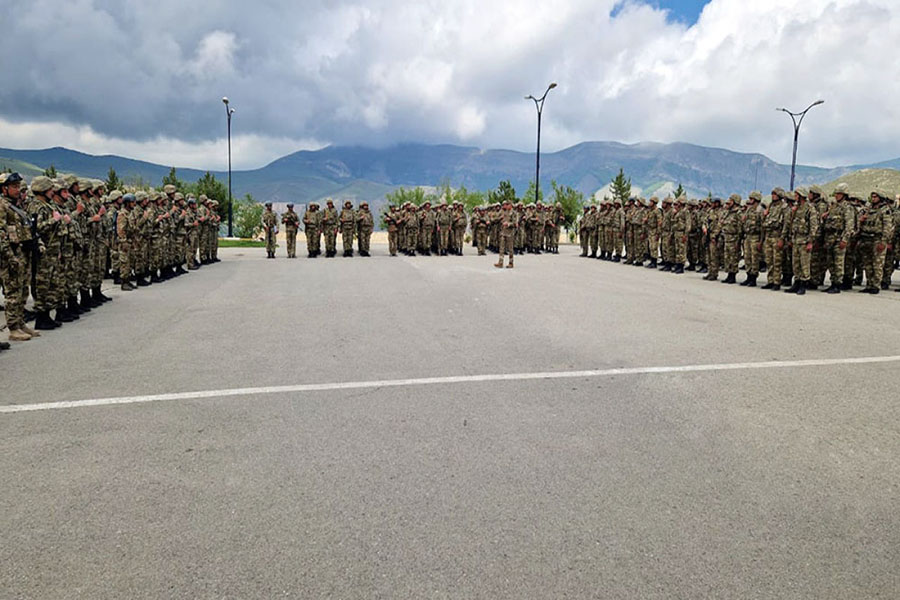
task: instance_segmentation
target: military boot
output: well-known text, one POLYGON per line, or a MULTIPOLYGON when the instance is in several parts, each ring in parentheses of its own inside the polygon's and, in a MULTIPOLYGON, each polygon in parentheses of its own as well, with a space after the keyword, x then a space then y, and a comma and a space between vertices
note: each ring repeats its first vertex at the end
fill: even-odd
POLYGON ((621 258, 619 255, 615 255, 612 259, 612 262, 619 263, 621 262, 621 258))
POLYGON ((692 272, 696 270, 696 267, 694 263, 690 262, 689 262, 688 266, 684 269, 687 271, 691 271, 692 272))
POLYGON ((104 302, 100 297, 99 290, 98 286, 95 293, 95 288, 89 288, 88 291, 92 308, 96 308, 101 306, 104 302))
POLYGON ((66 307, 65 301, 58 306, 56 310, 56 321, 63 323, 71 322, 75 320, 73 316, 69 312, 66 307))
POLYGON ((162 280, 157 273, 157 271, 153 271, 150 279, 151 283, 158 283, 162 281, 162 280))
POLYGON ((757 281, 758 275, 756 274, 752 274, 754 275, 748 275, 748 280, 747 287, 756 287, 757 285, 757 281))
POLYGON ((493 265, 497 268, 503 268, 503 258, 501 257, 498 262, 493 265))
POLYGON ((10 329, 8 337, 9 341, 29 341, 33 337, 21 329, 10 329))
POLYGON ((50 330, 55 329, 60 326, 56 322, 51 319, 49 315, 49 311, 46 310, 38 313, 36 318, 35 325, 35 330, 50 330))
POLYGON ((80 320, 80 314, 87 311, 81 311, 77 299, 77 297, 73 295, 68 298, 67 303, 67 309, 70 315, 76 320, 80 320))
POLYGON ((104 303, 112 301, 112 298, 107 296, 102 293, 101 286, 97 286, 93 288, 92 295, 93 297, 98 299, 100 303, 104 303))
POLYGON ((706 264, 702 263, 700 263, 696 271, 699 275, 700 274, 708 273, 708 269, 706 264))
POLYGON ((37 337, 41 337, 41 334, 27 325, 27 323, 21 326, 20 329, 24 332, 29 335, 33 338, 37 337))
POLYGON ((742 287, 748 287, 750 283, 752 276, 748 274, 745 280, 739 284, 742 287))
POLYGON ((124 291, 131 291, 135 290, 135 288, 128 280, 124 280, 121 285, 121 290, 124 291))
POLYGON ((824 290, 825 293, 832 294, 839 294, 841 291, 841 287, 837 285, 833 282, 830 287, 828 289, 824 290))
POLYGON ((684 265, 682 264, 677 264, 674 270, 675 275, 676 274, 684 274, 685 270, 684 265))
POLYGON ((88 290, 83 287, 80 291, 80 308, 85 312, 90 311, 93 306, 88 290))
POLYGON ((658 265, 657 259, 651 259, 648 263, 645 267, 645 268, 652 269, 657 269, 658 265))
POLYGON ((726 279, 722 281, 722 283, 727 284, 732 284, 736 283, 736 273, 728 273, 726 279))

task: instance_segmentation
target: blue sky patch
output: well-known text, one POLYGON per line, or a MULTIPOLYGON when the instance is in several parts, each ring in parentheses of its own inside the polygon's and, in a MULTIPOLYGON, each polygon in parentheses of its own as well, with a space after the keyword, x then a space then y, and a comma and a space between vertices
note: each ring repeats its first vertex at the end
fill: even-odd
MULTIPOLYGON (((637 0, 651 6, 668 10, 670 20, 680 22, 690 26, 696 23, 704 7, 711 0, 637 0)), ((626 2, 622 1, 617 3, 611 13, 611 17, 615 18, 625 6, 626 2)))

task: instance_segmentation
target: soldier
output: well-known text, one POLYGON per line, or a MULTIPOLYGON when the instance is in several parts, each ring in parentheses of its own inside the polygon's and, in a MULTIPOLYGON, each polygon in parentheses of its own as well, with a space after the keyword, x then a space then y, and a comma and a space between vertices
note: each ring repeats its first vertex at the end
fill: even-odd
POLYGON ((370 242, 374 227, 374 219, 370 211, 368 202, 363 201, 360 205, 356 217, 357 236, 359 253, 362 257, 370 257, 370 242))
POLYGON ((762 199, 761 191, 752 191, 748 197, 748 206, 742 217, 743 221, 742 226, 744 238, 744 261, 747 273, 746 280, 739 285, 749 287, 756 287, 760 268, 760 255, 762 248, 763 215, 758 206, 762 199))
POLYGON ((416 248, 418 240, 418 219, 416 206, 406 201, 401 219, 402 221, 402 233, 401 235, 404 251, 407 256, 415 256, 416 248))
POLYGON ((784 216, 784 227, 782 235, 784 242, 782 264, 782 285, 789 288, 794 286, 792 282, 794 277, 793 248, 791 237, 791 224, 795 211, 795 200, 793 192, 782 192, 782 197, 785 203, 784 216))
POLYGON ((473 238, 475 239, 477 248, 477 253, 480 257, 486 255, 486 251, 489 232, 489 220, 484 207, 476 207, 472 219, 473 238))
POLYGON ((859 218, 859 241, 861 256, 864 263, 866 278, 866 286, 860 293, 879 294, 884 270, 884 264, 888 242, 893 236, 893 220, 890 214, 890 207, 884 205, 883 199, 887 198, 887 193, 877 189, 870 195, 870 206, 862 211, 859 218))
POLYGON ((742 200, 739 194, 732 194, 726 202, 722 216, 720 229, 723 246, 724 266, 728 277, 721 283, 730 284, 735 284, 738 270, 740 246, 742 231, 742 215, 740 209, 742 200))
POLYGON ((810 263, 814 240, 818 236, 819 220, 817 210, 807 201, 808 195, 806 189, 801 187, 795 190, 794 195, 796 205, 792 211, 790 222, 790 237, 792 245, 792 262, 795 278, 793 285, 784 292, 803 295, 810 284, 810 263))
POLYGON ((10 341, 28 341, 33 337, 25 331, 26 324, 24 314, 27 286, 30 270, 23 232, 23 226, 15 206, 18 199, 22 178, 18 173, 0 174, 0 278, 3 282, 6 301, 5 314, 10 341))
MULTIPOLYGON (((826 261, 824 243, 824 232, 821 227, 817 236, 813 241, 813 248, 810 260, 810 283, 807 289, 815 289, 824 284, 825 271, 827 266, 826 261)), ((829 205, 821 188, 817 185, 812 185, 809 189, 809 203, 816 210, 820 224, 822 223, 824 214, 828 211, 829 205)))
POLYGON ((131 254, 132 240, 134 234, 135 218, 132 214, 135 210, 136 197, 133 193, 123 195, 123 204, 117 212, 117 237, 119 261, 118 269, 121 282, 121 290, 126 291, 133 291, 135 287, 131 283, 134 260, 131 254))
POLYGON ((400 248, 400 230, 401 222, 398 207, 392 204, 388 208, 387 214, 384 214, 384 221, 387 227, 388 232, 389 252, 389 256, 397 256, 397 253, 400 248))
POLYGON ((326 205, 322 217, 322 226, 325 240, 326 254, 326 258, 334 257, 336 254, 336 239, 338 227, 338 213, 334 206, 332 199, 326 199, 326 205))
POLYGON ((34 223, 37 235, 44 249, 38 260, 34 288, 34 308, 36 315, 35 330, 52 330, 62 325, 50 317, 50 310, 56 307, 53 286, 56 279, 56 272, 60 251, 60 239, 58 232, 62 216, 51 202, 47 194, 52 194, 53 182, 49 177, 39 176, 34 179, 31 186, 34 198, 29 210, 34 223))
POLYGON ((453 218, 445 202, 441 202, 437 208, 436 223, 438 234, 438 252, 440 256, 446 256, 450 246, 450 235, 452 226, 453 218))
POLYGON ((823 243, 825 254, 826 267, 830 274, 830 286, 823 291, 830 294, 838 294, 844 286, 844 275, 845 255, 854 234, 855 222, 854 215, 847 210, 847 199, 849 195, 846 184, 839 184, 832 193, 828 205, 828 210, 822 214, 821 228, 823 232, 823 243))
POLYGON ((693 225, 691 212, 688 206, 686 197, 682 195, 676 199, 675 206, 672 218, 672 233, 674 248, 674 264, 670 264, 670 270, 677 274, 684 274, 684 264, 687 259, 687 253, 690 233, 693 225))
POLYGON ((890 239, 886 240, 886 251, 882 279, 880 285, 880 290, 888 290, 890 285, 895 263, 895 247, 897 242, 898 230, 897 224, 900 222, 900 217, 896 206, 893 206, 893 198, 889 195, 885 196, 882 203, 885 211, 886 218, 890 218, 892 235, 890 239))
POLYGON ((648 242, 645 225, 645 219, 649 213, 650 205, 649 201, 639 197, 636 201, 634 212, 632 213, 630 226, 633 232, 633 242, 634 253, 633 266, 641 267, 647 254, 648 246, 648 242))
POLYGON ((343 248, 343 257, 353 257, 353 239, 356 226, 356 217, 355 212, 352 207, 352 201, 345 201, 339 217, 343 248))
POLYGON ((186 241, 185 255, 188 270, 195 270, 199 269, 198 261, 199 239, 199 230, 200 226, 198 208, 196 199, 193 195, 189 195, 187 202, 185 221, 186 241))
POLYGON ((268 259, 274 259, 276 250, 276 237, 278 230, 278 222, 277 215, 272 209, 272 202, 266 202, 264 211, 261 218, 261 222, 265 235, 265 241, 267 256, 268 259))
POLYGON ((579 221, 579 239, 582 250, 581 257, 588 257, 590 240, 591 219, 590 214, 591 206, 583 206, 583 213, 581 218, 579 221))
POLYGON ((453 251, 457 256, 463 256, 463 251, 465 234, 468 224, 464 205, 460 202, 454 202, 454 208, 452 229, 453 251))
POLYGON ((718 277, 718 272, 723 263, 723 252, 724 242, 721 229, 723 212, 721 207, 722 203, 721 198, 716 197, 711 200, 710 206, 707 212, 706 225, 704 229, 704 234, 708 239, 708 272, 703 279, 709 281, 717 281, 718 277))
POLYGON ((199 256, 199 265, 205 265, 210 264, 211 251, 208 244, 209 239, 207 233, 208 222, 211 217, 211 213, 207 196, 205 194, 201 194, 198 199, 197 210, 197 244, 199 256))
POLYGON ((287 248, 287 258, 296 258, 296 240, 299 227, 299 215, 294 211, 294 203, 287 203, 287 211, 282 216, 281 221, 285 228, 287 248))
POLYGON ((646 205, 646 210, 642 221, 644 229, 644 236, 646 239, 646 255, 650 261, 646 267, 647 268, 657 269, 663 218, 662 210, 658 206, 659 200, 655 195, 649 199, 646 205))
MULTIPOLYGON (((149 261, 150 283, 158 283, 169 278, 170 274, 164 260, 164 246, 168 219, 170 215, 166 208, 166 195, 157 195, 153 192, 153 203, 147 207, 150 212, 150 244, 149 261)), ((174 191, 175 187, 167 185, 166 188, 170 188, 174 191)))
POLYGON ((784 232, 785 208, 782 202, 783 190, 779 188, 772 189, 770 203, 762 213, 762 238, 765 260, 768 268, 767 273, 767 283, 761 289, 779 291, 781 286, 782 268, 782 260, 784 245, 783 230, 784 232))
MULTIPOLYGON (((661 259, 660 271, 675 271, 674 245, 675 241, 674 236, 673 219, 675 211, 671 197, 667 197, 663 199, 660 229, 660 261, 661 259)), ((656 267, 655 261, 651 261, 651 269, 656 267)))
POLYGON ((431 209, 431 205, 429 201, 425 201, 417 212, 418 222, 418 248, 421 253, 430 257, 433 242, 435 223, 434 215, 431 209))
POLYGON ((322 213, 318 211, 319 205, 315 202, 311 202, 308 206, 303 218, 308 250, 308 258, 315 258, 321 254, 320 247, 322 220, 322 213))
POLYGON ((509 255, 509 263, 506 268, 514 268, 514 250, 515 236, 519 226, 519 219, 509 200, 504 200, 500 214, 500 227, 501 225, 499 255, 498 261, 494 266, 498 268, 503 268, 505 255, 509 255))

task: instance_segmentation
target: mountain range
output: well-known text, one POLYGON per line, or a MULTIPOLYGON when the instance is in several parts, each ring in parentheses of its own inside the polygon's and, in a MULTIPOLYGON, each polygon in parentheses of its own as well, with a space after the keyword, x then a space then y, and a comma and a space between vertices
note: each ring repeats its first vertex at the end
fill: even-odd
MULTIPOLYGON (((450 145, 404 144, 386 148, 331 146, 313 151, 300 151, 284 156, 259 169, 234 171, 232 177, 234 197, 250 193, 258 201, 305 203, 327 197, 357 201, 367 200, 377 210, 388 192, 401 186, 434 186, 447 181, 451 186, 479 190, 494 189, 500 181, 508 178, 521 196, 534 178, 534 154, 507 150, 490 150, 450 145)), ((557 152, 541 154, 541 183, 546 195, 551 179, 587 194, 602 194, 621 167, 643 195, 667 193, 681 183, 691 196, 724 195, 789 186, 790 166, 778 163, 761 154, 751 154, 684 143, 651 143, 585 142, 557 152)), ((94 156, 59 147, 41 150, 0 149, 0 169, 7 166, 31 176, 52 164, 59 172, 74 172, 86 177, 105 178, 113 167, 121 180, 158 185, 171 167, 112 155, 94 156)), ((822 184, 862 168, 900 169, 900 158, 876 164, 828 168, 797 166, 797 185, 822 184)), ((195 182, 205 171, 177 168, 178 178, 195 182)), ((212 173, 223 182, 228 174, 220 170, 212 173)))

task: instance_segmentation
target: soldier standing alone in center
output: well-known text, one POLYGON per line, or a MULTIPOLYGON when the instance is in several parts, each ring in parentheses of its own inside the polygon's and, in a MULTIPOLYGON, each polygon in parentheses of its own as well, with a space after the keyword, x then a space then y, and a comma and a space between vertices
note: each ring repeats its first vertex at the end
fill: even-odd
POLYGON ((516 233, 519 227, 518 217, 509 200, 504 200, 500 214, 500 242, 498 263, 493 266, 499 268, 503 268, 505 255, 509 255, 509 263, 506 268, 514 268, 514 246, 516 233))
POLYGON ((268 201, 265 205, 265 210, 262 216, 261 220, 265 235, 265 239, 267 258, 271 259, 275 259, 277 226, 277 214, 272 211, 272 203, 268 201))

